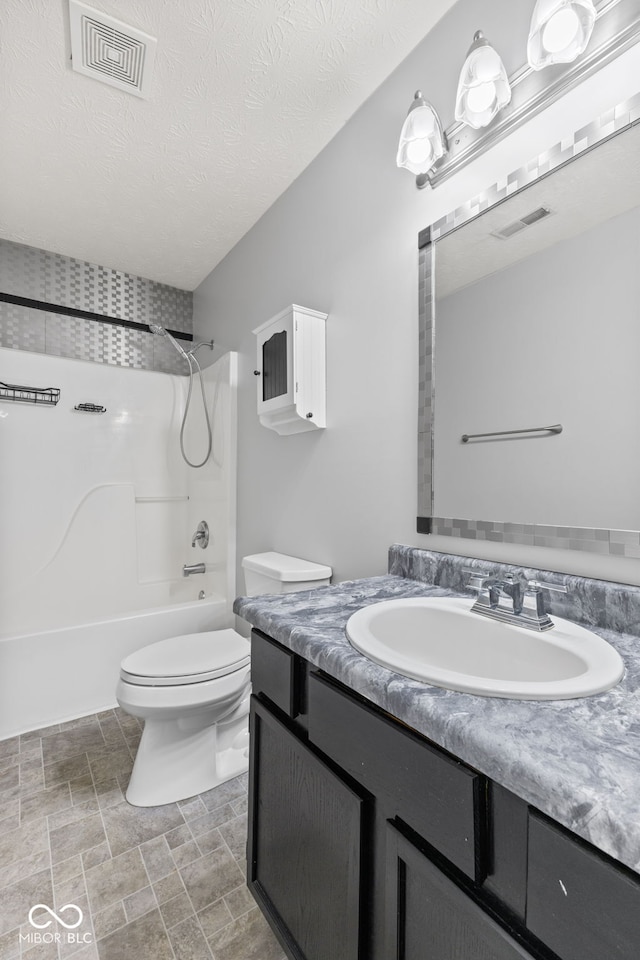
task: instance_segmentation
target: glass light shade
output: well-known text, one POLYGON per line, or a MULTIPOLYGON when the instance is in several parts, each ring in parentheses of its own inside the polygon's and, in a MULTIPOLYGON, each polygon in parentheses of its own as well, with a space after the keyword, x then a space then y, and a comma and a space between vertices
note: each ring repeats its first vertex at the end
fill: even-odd
POLYGON ((396 162, 398 167, 406 168, 415 175, 426 174, 445 153, 444 136, 439 118, 434 108, 422 96, 418 90, 401 130, 396 162))
POLYGON ((540 70, 551 64, 573 62, 586 48, 592 33, 596 17, 596 12, 593 0, 537 0, 532 16, 527 47, 528 64, 535 70, 540 70))
POLYGON ((478 30, 469 50, 459 78, 456 100, 455 118, 476 129, 487 126, 501 109, 511 101, 511 90, 504 65, 499 55, 478 30))

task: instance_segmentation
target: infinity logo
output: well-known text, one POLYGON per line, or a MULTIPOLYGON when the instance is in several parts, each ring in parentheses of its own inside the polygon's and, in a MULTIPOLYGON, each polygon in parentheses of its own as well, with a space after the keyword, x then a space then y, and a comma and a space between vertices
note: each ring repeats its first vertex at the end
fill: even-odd
POLYGON ((36 904, 30 910, 28 916, 29 923, 34 927, 38 929, 43 929, 51 925, 52 920, 47 920, 43 923, 36 923, 33 918, 35 912, 41 910, 47 913, 60 924, 67 929, 71 930, 76 928, 83 922, 83 912, 79 907, 73 904, 67 904, 60 908, 61 913, 70 909, 77 912, 78 918, 76 922, 72 923, 67 923, 47 905, 43 904, 36 904))

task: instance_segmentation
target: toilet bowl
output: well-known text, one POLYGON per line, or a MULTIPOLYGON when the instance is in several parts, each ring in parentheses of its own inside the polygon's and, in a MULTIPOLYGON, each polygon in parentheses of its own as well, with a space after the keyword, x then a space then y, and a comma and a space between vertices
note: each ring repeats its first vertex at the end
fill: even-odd
MULTIPOLYGON (((248 767, 250 676, 250 643, 232 628, 174 637, 145 646, 123 659, 115 696, 122 709, 145 722, 126 796, 130 804, 143 807, 166 804, 202 793, 246 771, 248 767)), ((291 592, 313 588, 329 583, 332 568, 276 553, 271 552, 244 558, 243 565, 248 594, 291 592)))
POLYGON ((126 795, 128 802, 137 806, 161 805, 201 793, 247 770, 248 736, 247 720, 250 690, 250 643, 231 629, 174 637, 147 646, 124 659, 115 695, 124 711, 146 721, 126 795))

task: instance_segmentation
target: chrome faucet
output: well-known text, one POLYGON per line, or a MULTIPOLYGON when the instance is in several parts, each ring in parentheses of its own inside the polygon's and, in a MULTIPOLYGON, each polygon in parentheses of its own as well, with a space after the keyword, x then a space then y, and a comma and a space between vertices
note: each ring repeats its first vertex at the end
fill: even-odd
POLYGON ((187 577, 196 574, 204 574, 206 571, 206 567, 204 562, 190 565, 183 565, 183 577, 187 577))
POLYGON ((206 521, 201 521, 198 525, 197 529, 192 538, 191 546, 195 547, 197 542, 202 549, 208 547, 210 535, 209 527, 206 521))
POLYGON ((488 576, 472 572, 468 586, 477 592, 478 596, 471 610, 480 615, 499 621, 539 631, 547 630, 553 627, 553 622, 546 611, 542 589, 567 594, 567 587, 535 580, 529 580, 525 577, 508 575, 502 577, 488 576))

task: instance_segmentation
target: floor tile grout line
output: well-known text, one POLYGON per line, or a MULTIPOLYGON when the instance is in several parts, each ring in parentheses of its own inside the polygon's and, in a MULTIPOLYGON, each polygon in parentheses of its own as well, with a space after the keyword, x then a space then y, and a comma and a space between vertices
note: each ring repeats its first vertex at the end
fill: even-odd
MULTIPOLYGON (((55 891, 53 869, 53 852, 51 844, 51 832, 48 814, 45 818, 47 835, 47 842, 49 854, 49 864, 52 898, 55 904, 55 891)), ((40 738, 40 742, 42 754, 43 766, 43 782, 44 780, 44 760, 42 748, 42 738, 40 738)), ((58 943, 56 943, 56 952, 59 959, 60 957, 60 947, 58 943)))
MULTIPOLYGON (((97 945, 97 939, 95 931, 94 918, 94 913, 91 902, 87 880, 84 860, 82 854, 83 850, 79 855, 81 870, 89 911, 89 917, 94 944, 96 949, 96 953, 99 953, 97 945)), ((101 821, 105 835, 106 842, 111 854, 111 851, 106 830, 101 811, 91 765, 89 754, 87 750, 86 757, 92 784, 98 807, 101 817, 101 821)))
MULTIPOLYGON (((156 892, 150 877, 148 869, 140 848, 142 845, 138 845, 137 849, 140 850, 140 855, 145 872, 153 893, 162 925, 174 960, 178 960, 174 950, 172 941, 167 928, 166 924, 156 892)), ((164 834, 159 835, 164 837, 164 834)), ((126 908, 125 910, 125 917, 126 915, 126 908)))
MULTIPOLYGON (((114 859, 106 824, 104 819, 103 810, 100 804, 96 779, 89 756, 87 754, 87 758, 91 780, 99 813, 107 847, 109 851, 109 859, 114 859)), ((84 872, 84 862, 81 857, 82 863, 84 872)))
MULTIPOLYGON (((142 863, 148 882, 148 884, 151 888, 158 911, 167 940, 170 949, 175 960, 177 960, 171 939, 169 935, 167 926, 159 904, 155 889, 151 880, 141 849, 141 844, 136 845, 138 846, 130 849, 138 849, 140 852, 140 856, 142 863)), ((106 825, 104 819, 103 812, 98 799, 98 805, 108 848, 111 855, 111 859, 114 859, 106 825)), ((135 760, 135 756, 132 752, 131 748, 127 740, 118 716, 114 710, 114 714, 123 737, 128 752, 132 760, 135 760)), ((123 912, 125 917, 125 923, 119 927, 110 932, 109 936, 128 925, 128 923, 133 922, 128 920, 123 897, 120 901, 115 901, 122 903, 123 912)), ((93 770, 90 764, 90 770, 95 791, 97 797, 97 782, 95 778, 93 770)), ((117 775, 115 780, 119 783, 117 775)), ((127 802, 125 797, 124 802, 127 802)), ((183 816, 183 822, 185 822, 183 816)))
MULTIPOLYGON (((170 847, 170 855, 173 861, 188 900, 201 933, 208 947, 207 939, 202 928, 195 905, 184 882, 180 869, 173 855, 173 851, 170 847)), ((161 910, 160 912, 170 945, 175 957, 175 951, 173 951, 173 943, 167 927, 161 910)), ((182 816, 183 822, 187 827, 190 834, 192 834, 187 821, 183 814, 178 802, 176 802, 176 806, 182 816)), ((209 950, 210 954, 213 951, 209 950)), ((185 920, 189 918, 182 918, 185 920)), ((173 925, 177 926, 178 924, 173 925)))

